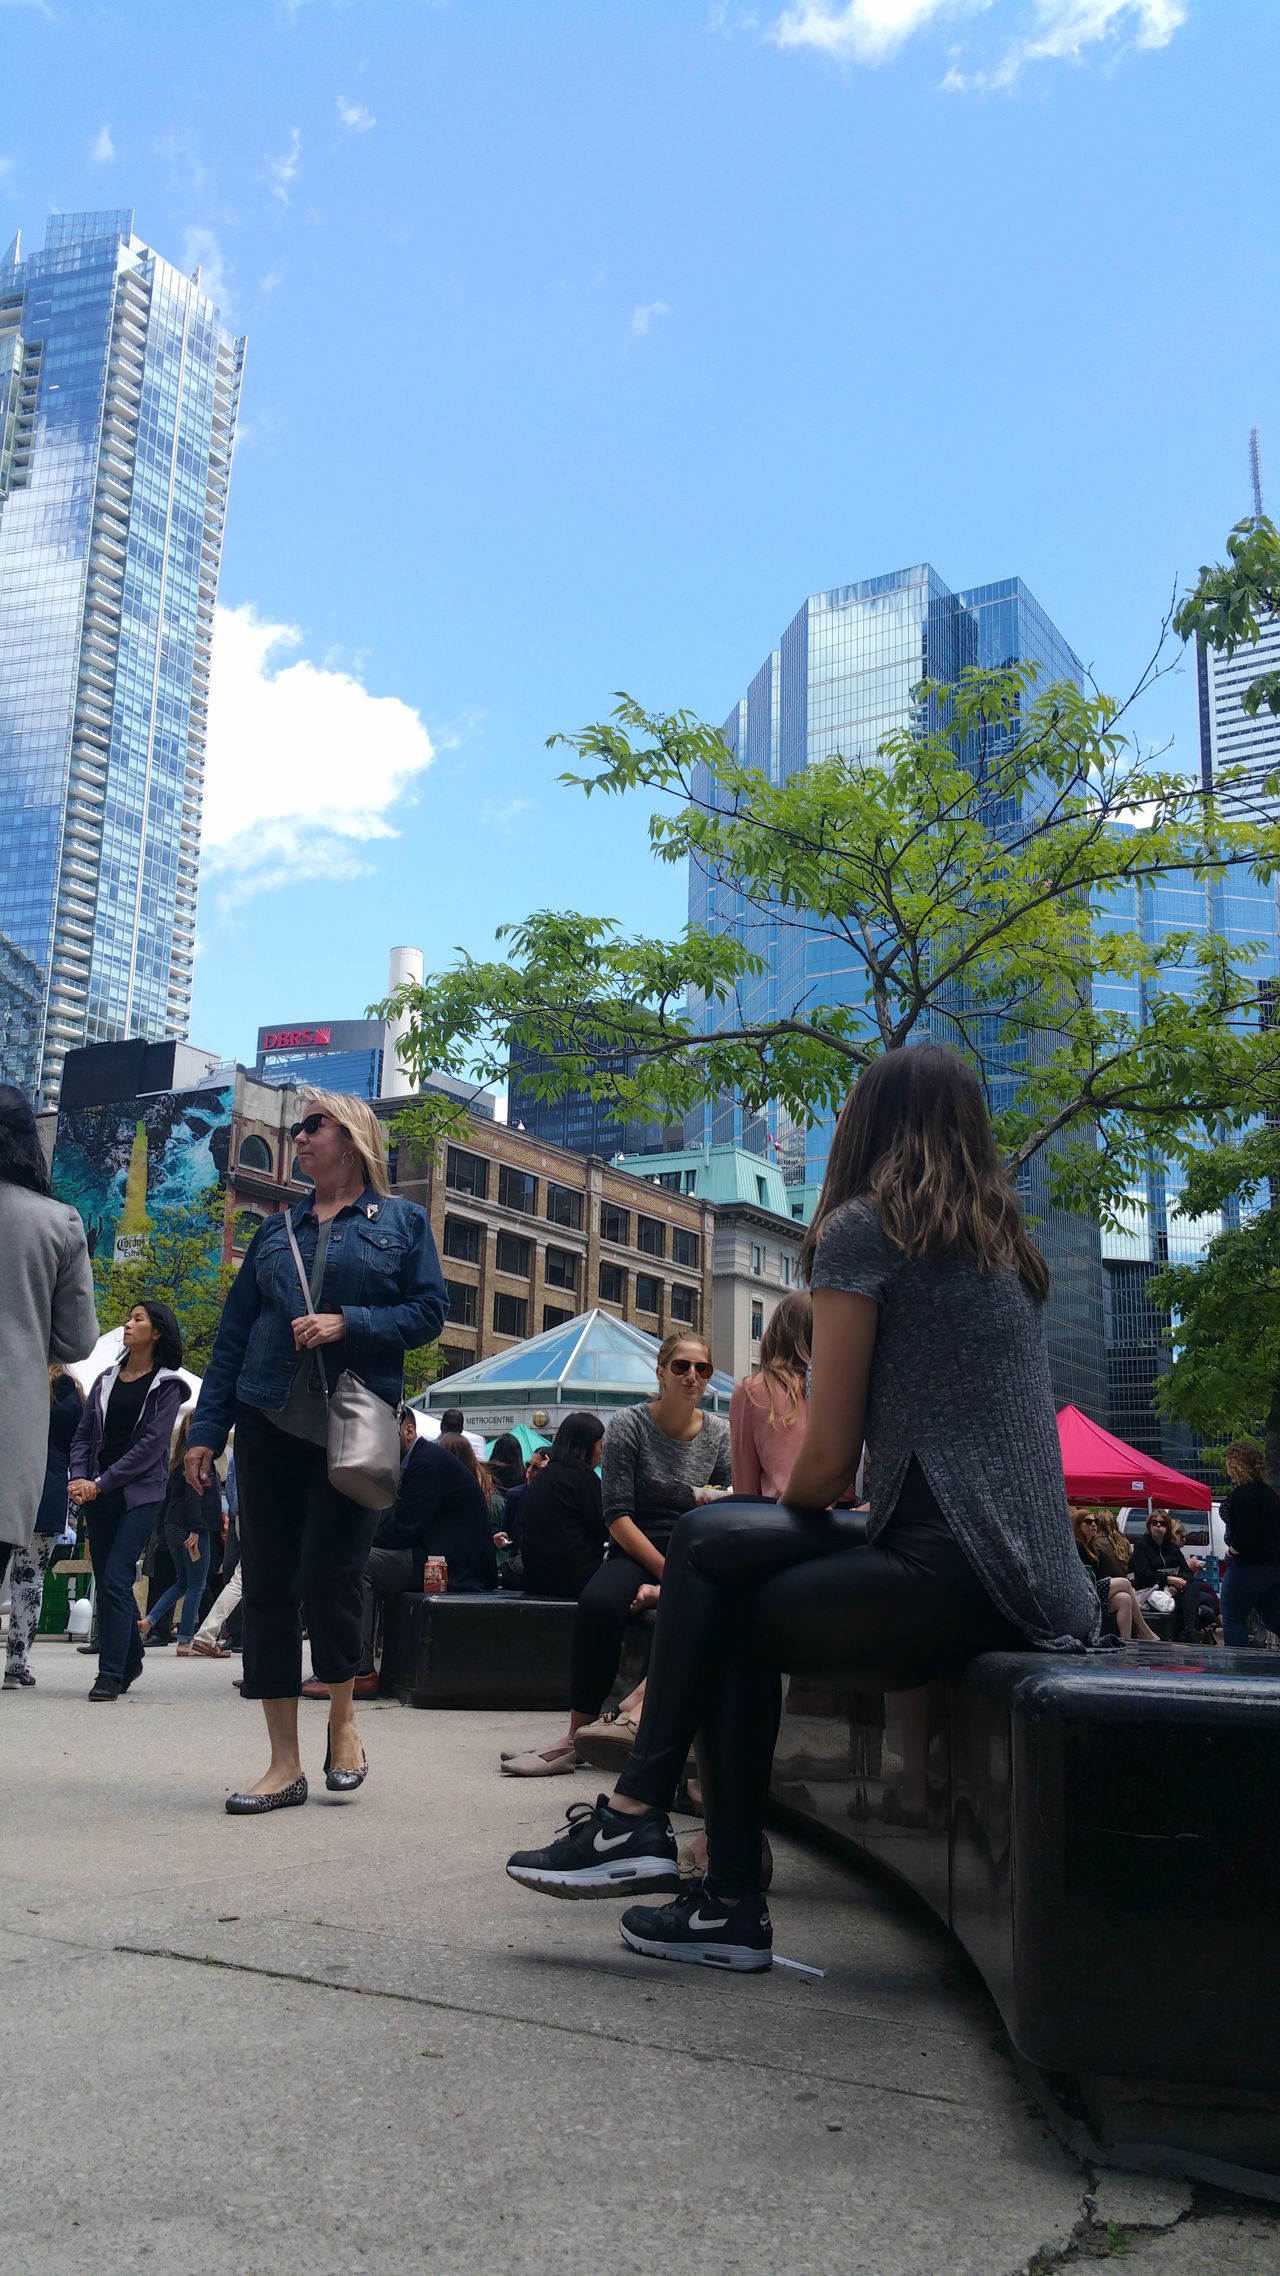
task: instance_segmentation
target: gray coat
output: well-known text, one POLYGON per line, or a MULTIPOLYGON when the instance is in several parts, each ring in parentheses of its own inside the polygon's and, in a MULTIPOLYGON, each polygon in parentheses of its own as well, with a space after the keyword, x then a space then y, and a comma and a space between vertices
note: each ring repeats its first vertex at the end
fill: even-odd
POLYGON ((69 1206, 6 1181, 0 1181, 0 1480, 0 1545, 27 1547, 31 1539, 45 1478, 50 1407, 47 1368, 50 1359, 69 1363, 89 1356, 99 1339, 91 1269, 82 1222, 69 1206))

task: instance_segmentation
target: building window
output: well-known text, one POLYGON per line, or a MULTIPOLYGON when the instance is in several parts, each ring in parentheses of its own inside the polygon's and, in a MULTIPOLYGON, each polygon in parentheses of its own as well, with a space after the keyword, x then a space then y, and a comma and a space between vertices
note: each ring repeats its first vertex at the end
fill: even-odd
POLYGON ((248 1209, 241 1209, 236 1212, 233 1225, 233 1246, 238 1250, 247 1249, 264 1219, 261 1213, 248 1209))
POLYGON ((696 1293, 692 1289, 678 1285, 671 1288, 670 1309, 672 1322, 683 1325, 696 1325, 696 1293))
POLYGON ((602 1302, 618 1305, 625 1304, 626 1282, 626 1272, 620 1267, 607 1262, 602 1262, 599 1269, 599 1295, 602 1302))
POLYGON ((796 1202, 792 1204, 791 1213, 793 1220, 802 1221, 804 1206, 802 1202, 796 1202))
POLYGON ((531 1240, 501 1230, 497 1235, 495 1259, 496 1269, 500 1272, 526 1278, 529 1274, 532 1246, 531 1240))
POLYGON ((794 1261, 790 1256, 783 1253, 781 1260, 781 1275, 783 1287, 789 1288, 793 1285, 794 1261))
POLYGON ((763 1277, 764 1271, 764 1250, 761 1244, 751 1244, 751 1271, 754 1277, 763 1277))
POLYGON ((449 1215, 445 1217, 443 1247, 445 1256, 458 1260, 478 1265, 481 1260, 484 1228, 480 1223, 449 1215))
POLYGON ((312 1182, 303 1170, 299 1161, 295 1155, 291 1163, 290 1174, 290 1181, 301 1186, 310 1187, 312 1182))
POLYGON ((474 1327, 477 1323, 477 1289, 473 1284, 460 1283, 454 1280, 446 1280, 445 1285, 448 1307, 448 1320, 451 1325, 474 1327))
POLYGON ((751 1339, 753 1343, 759 1342, 763 1335, 764 1317, 763 1303, 759 1301, 753 1301, 751 1308, 751 1339))
POLYGON ((666 1190, 675 1193, 680 1193, 682 1189, 682 1179, 680 1171, 669 1171, 650 1175, 649 1181, 666 1190))
POLYGON ((767 1207, 767 1185, 766 1180, 762 1175, 757 1175, 756 1180, 758 1200, 761 1207, 767 1207))
POLYGON ((400 1150, 398 1144, 393 1144, 388 1147, 387 1156, 387 1172, 389 1185, 393 1188, 397 1187, 398 1181, 400 1150))
POLYGON ((443 1364, 441 1373, 444 1378, 472 1365, 475 1359, 475 1352, 464 1347, 458 1347, 442 1344, 441 1353, 443 1364))
POLYGON ((655 1257, 663 1257, 665 1253, 665 1225, 660 1221, 639 1215, 637 1219, 637 1246, 642 1253, 655 1257))
POLYGON ((495 1294, 493 1305, 493 1327, 497 1333, 522 1338, 527 1335, 528 1299, 499 1292, 495 1294))
POLYGON ((546 1216, 548 1221, 569 1229, 580 1230, 583 1223, 583 1196, 579 1191, 549 1182, 546 1191, 546 1216))
POLYGON ((674 1227, 672 1234, 672 1259, 678 1265, 696 1269, 700 1261, 700 1240, 698 1235, 680 1227, 674 1227))
POLYGON ((603 1240, 622 1245, 630 1245, 630 1211, 602 1201, 600 1208, 600 1235, 603 1240))
POLYGON ((537 1181, 535 1176, 503 1164, 499 1170, 498 1199, 503 1206, 528 1214, 536 1212, 537 1181))
POLYGON ((570 1311, 548 1305, 543 1308, 542 1322, 543 1332, 547 1332, 572 1319, 575 1315, 570 1311))
POLYGON ((578 1285, 578 1256, 574 1253, 548 1247, 545 1259, 545 1281, 547 1286, 576 1292, 578 1285))
POLYGON ((239 1149, 238 1158, 239 1166, 247 1170, 269 1173, 273 1170, 273 1159, 271 1151, 264 1139, 257 1135, 249 1135, 243 1139, 239 1149))
POLYGON ((489 1164, 487 1159, 450 1145, 447 1150, 446 1169, 446 1185, 454 1190, 469 1194, 478 1199, 487 1199, 489 1164))
POLYGON ((642 1313, 656 1315, 661 1311, 662 1282, 654 1276, 639 1273, 636 1278, 636 1309, 642 1313))

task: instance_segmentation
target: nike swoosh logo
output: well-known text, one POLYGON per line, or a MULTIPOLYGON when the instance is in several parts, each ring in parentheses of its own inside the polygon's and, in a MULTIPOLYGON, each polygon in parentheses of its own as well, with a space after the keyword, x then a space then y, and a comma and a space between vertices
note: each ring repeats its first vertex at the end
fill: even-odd
POLYGON ((631 1837, 630 1832, 626 1831, 619 1836, 605 1837, 601 1831, 597 1831, 593 1845, 597 1852, 602 1853, 618 1848, 626 1843, 631 1837))
POLYGON ((715 1919, 709 1919, 703 1916, 700 1910, 696 1910, 689 1915, 689 1924, 690 1928, 711 1929, 719 1928, 728 1924, 727 1916, 715 1919))

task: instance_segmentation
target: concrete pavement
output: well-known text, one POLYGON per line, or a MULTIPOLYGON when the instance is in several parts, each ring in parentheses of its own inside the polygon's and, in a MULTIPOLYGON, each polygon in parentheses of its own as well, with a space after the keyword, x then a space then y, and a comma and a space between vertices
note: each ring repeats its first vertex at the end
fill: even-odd
MULTIPOLYGON (((87 1705, 93 1666, 61 1641, 39 1641, 36 1690, 0 1695, 5 1804, 0 1887, 7 2118, 0 2214, 14 2276, 570 2276, 772 2276, 1002 2276, 1079 2261, 1111 2233, 1092 2213, 1086 2177, 1025 2103, 984 1991, 943 1935, 849 1870, 778 1838, 773 1906, 778 1950, 827 1971, 735 1979, 648 1963, 624 1952, 613 1904, 555 1904, 521 1891, 501 1871, 509 1848, 547 1837, 569 1801, 595 1795, 596 1775, 524 1783, 497 1776, 499 1747, 551 1735, 554 1718, 420 1713, 379 1702, 361 1715, 372 1775, 354 1802, 323 1795, 324 1706, 304 1704, 307 1765, 319 1789, 307 1807, 262 1820, 229 1820, 222 1797, 262 1768, 261 1718, 231 1687, 239 1665, 152 1654, 135 1692, 113 1706, 87 1705)), ((1270 2215, 1205 2207, 1165 2184, 1139 2184, 1138 2220, 1112 2222, 1149 2268, 1269 2276, 1280 2264, 1270 2215)))

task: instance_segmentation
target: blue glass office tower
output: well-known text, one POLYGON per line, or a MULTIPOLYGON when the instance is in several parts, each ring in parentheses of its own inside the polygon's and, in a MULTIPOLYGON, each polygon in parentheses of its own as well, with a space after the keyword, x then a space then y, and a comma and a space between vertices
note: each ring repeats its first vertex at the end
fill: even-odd
MULTIPOLYGON (((871 757, 891 732, 934 724, 911 694, 923 679, 952 683, 965 667, 1035 663, 1043 683, 1081 679, 1081 662, 1021 581, 1016 577, 954 593, 928 564, 924 564, 808 597, 726 721, 722 732, 729 747, 776 782, 833 753, 871 757)), ((791 922, 786 912, 752 907, 734 884, 690 870, 689 919, 714 931, 731 931, 765 958, 766 971, 739 987, 740 1010, 746 1020, 776 1018, 800 1003, 865 1005, 865 969, 845 941, 791 922)), ((1084 1217, 1054 1208, 1047 1197, 1047 1163, 1036 1162, 1024 1179, 1024 1200, 1054 1276, 1048 1331, 1056 1395, 1100 1416, 1106 1404, 1098 1227, 1084 1217)), ((737 1143, 776 1155, 789 1185, 816 1188, 825 1170, 835 1116, 823 1110, 804 1128, 775 1107, 751 1116, 732 1098, 686 1118, 686 1144, 737 1143)), ((999 1033, 983 1036, 994 1105, 1000 1105, 999 1033)), ((710 1030, 722 1015, 712 1005, 693 1006, 710 1030)))
POLYGON ((155 1041, 186 1037, 192 980, 210 643, 245 342, 226 331, 198 276, 184 276, 135 236, 130 211, 54 216, 43 249, 24 258, 17 237, 0 265, 0 1079, 16 1082, 43 1106, 55 1103, 67 1049, 136 1035, 155 1041))

